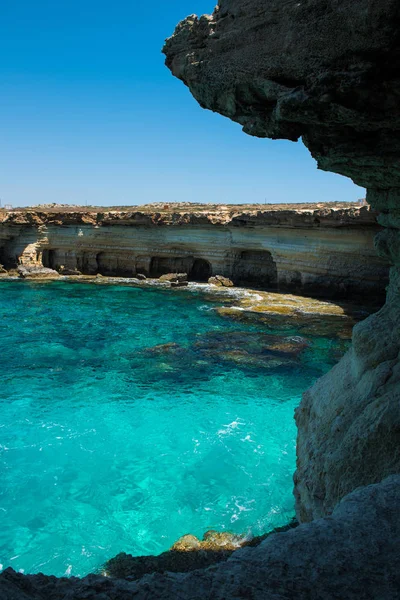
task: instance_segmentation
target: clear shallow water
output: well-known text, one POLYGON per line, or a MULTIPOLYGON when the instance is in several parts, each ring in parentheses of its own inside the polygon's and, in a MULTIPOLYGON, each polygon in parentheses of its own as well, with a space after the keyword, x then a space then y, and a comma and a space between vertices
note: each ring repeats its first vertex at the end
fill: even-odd
POLYGON ((303 391, 336 361, 345 344, 332 338, 297 338, 284 350, 268 328, 225 320, 211 310, 214 305, 197 293, 54 282, 43 284, 15 281, 0 284, 0 342, 2 365, 0 396, 0 564, 29 572, 82 575, 99 568, 104 561, 122 551, 138 555, 163 552, 185 532, 201 536, 209 528, 257 535, 286 522, 293 516, 292 476, 295 463, 295 427, 292 415, 303 391))

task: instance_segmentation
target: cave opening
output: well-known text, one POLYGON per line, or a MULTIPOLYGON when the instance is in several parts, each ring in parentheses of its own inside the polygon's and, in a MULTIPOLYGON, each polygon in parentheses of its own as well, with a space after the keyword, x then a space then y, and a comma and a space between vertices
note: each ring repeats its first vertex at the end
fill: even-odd
POLYGON ((42 263, 43 267, 54 269, 56 269, 56 250, 54 249, 44 249, 42 255, 42 263))
POLYGON ((12 238, 5 242, 4 246, 0 247, 0 264, 7 269, 12 269, 16 268, 19 262, 19 257, 16 251, 14 244, 14 239, 12 238))
POLYGON ((102 275, 109 276, 116 275, 116 269, 110 265, 110 259, 105 252, 101 252, 96 255, 97 268, 97 272, 102 275))
POLYGON ((97 273, 106 276, 129 277, 134 276, 136 272, 135 261, 135 256, 129 253, 110 252, 102 251, 97 254, 95 258, 95 267, 97 273))
POLYGON ((263 289, 276 289, 278 280, 277 267, 272 255, 268 250, 242 250, 239 254, 234 264, 232 272, 232 278, 237 285, 249 285, 263 289))
POLYGON ((180 256, 158 257, 151 257, 149 272, 150 277, 159 277, 162 275, 170 273, 189 273, 192 267, 193 261, 193 257, 189 256, 179 257, 180 256))
POLYGON ((211 277, 212 273, 212 268, 210 262, 204 259, 199 258, 195 259, 188 275, 188 279, 191 281, 200 282, 207 282, 210 277, 211 277))
POLYGON ((77 265, 77 269, 83 274, 94 274, 95 271, 92 269, 91 264, 91 257, 90 253, 86 252, 82 252, 82 253, 77 254, 76 259, 77 265))
POLYGON ((4 266, 8 266, 7 265, 6 263, 8 262, 6 256, 5 252, 5 248, 4 247, 0 247, 0 265, 4 266))

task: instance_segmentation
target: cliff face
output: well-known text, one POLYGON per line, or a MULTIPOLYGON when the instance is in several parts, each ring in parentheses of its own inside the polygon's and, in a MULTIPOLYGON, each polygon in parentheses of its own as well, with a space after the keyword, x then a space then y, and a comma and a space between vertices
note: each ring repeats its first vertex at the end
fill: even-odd
POLYGON ((399 39, 400 5, 396 0, 309 0, 305 2, 273 0, 221 0, 212 15, 199 18, 193 15, 178 25, 174 34, 166 43, 164 50, 172 73, 182 79, 202 106, 218 112, 240 123, 246 133, 256 136, 297 140, 301 137, 321 168, 348 176, 368 190, 367 200, 379 213, 378 221, 386 228, 376 238, 376 250, 393 264, 386 304, 381 311, 355 327, 352 349, 335 368, 306 393, 296 415, 298 434, 295 486, 298 516, 302 521, 329 514, 343 495, 360 485, 378 481, 387 474, 400 472, 399 433, 400 429, 399 390, 399 368, 400 169, 400 108, 399 39))
POLYGON ((159 212, 145 207, 140 210, 96 211, 17 211, 0 213, 0 263, 10 267, 18 264, 43 266, 57 269, 78 270, 84 274, 131 276, 140 273, 154 277, 170 272, 187 272, 193 281, 206 281, 212 275, 219 274, 230 278, 237 284, 304 293, 315 296, 344 297, 360 294, 371 300, 383 296, 388 277, 388 260, 377 257, 373 245, 374 235, 382 229, 376 224, 376 214, 367 207, 300 207, 288 205, 285 209, 276 207, 260 210, 249 207, 238 210, 234 207, 209 210, 206 206, 183 210, 180 206, 159 212))

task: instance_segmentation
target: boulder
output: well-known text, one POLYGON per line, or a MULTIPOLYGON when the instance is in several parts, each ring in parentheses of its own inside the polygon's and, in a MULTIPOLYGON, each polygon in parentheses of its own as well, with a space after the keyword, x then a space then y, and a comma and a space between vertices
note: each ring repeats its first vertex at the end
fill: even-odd
POLYGON ((230 279, 220 275, 215 275, 217 276, 213 276, 208 279, 208 283, 214 285, 221 287, 232 287, 235 285, 234 284, 230 279))
POLYGON ((164 282, 187 282, 188 277, 187 273, 170 273, 162 275, 159 277, 159 281, 164 282))
POLYGON ((26 279, 56 279, 60 278, 60 274, 55 270, 48 268, 40 266, 22 265, 18 265, 17 271, 20 277, 26 279))

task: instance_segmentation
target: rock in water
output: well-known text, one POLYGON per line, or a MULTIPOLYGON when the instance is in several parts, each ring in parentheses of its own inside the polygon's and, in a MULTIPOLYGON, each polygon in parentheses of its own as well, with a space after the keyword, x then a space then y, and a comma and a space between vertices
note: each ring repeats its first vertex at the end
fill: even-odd
POLYGON ((172 282, 176 283, 187 282, 187 273, 169 273, 167 274, 162 275, 159 277, 159 281, 166 282, 172 282))
POLYGON ((60 274, 56 271, 52 269, 40 266, 36 266, 20 265, 17 269, 20 276, 25 279, 56 279, 60 277, 60 274))
POLYGON ((215 275, 217 276, 213 276, 208 279, 208 283, 214 285, 222 287, 233 287, 234 283, 228 278, 224 277, 220 275, 215 275))

